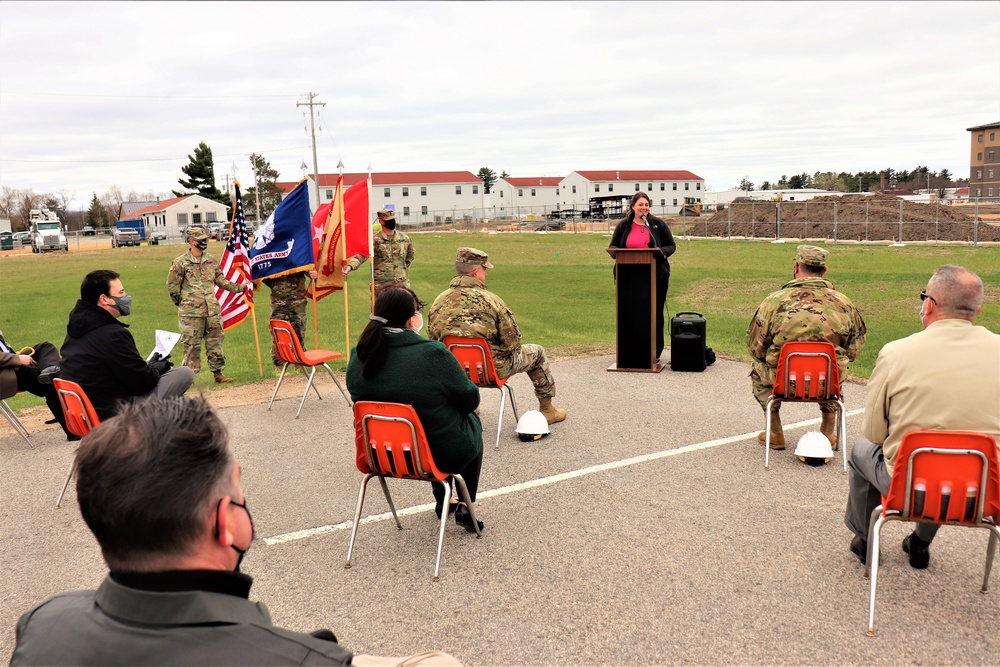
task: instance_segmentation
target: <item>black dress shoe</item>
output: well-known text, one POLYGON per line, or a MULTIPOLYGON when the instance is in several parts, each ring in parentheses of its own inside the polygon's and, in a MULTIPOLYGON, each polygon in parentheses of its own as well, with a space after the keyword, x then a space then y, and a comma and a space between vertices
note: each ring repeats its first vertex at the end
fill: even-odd
MULTIPOLYGON (((436 501, 435 509, 435 513, 439 520, 442 515, 442 511, 443 499, 436 501)), ((458 506, 458 502, 450 502, 449 504, 448 513, 451 514, 455 513, 458 506)))
POLYGON ((54 365, 45 368, 40 371, 37 379, 40 384, 51 385, 53 377, 60 377, 61 369, 58 365, 54 365))
POLYGON ((929 563, 929 543, 924 541, 917 537, 915 533, 912 533, 902 541, 902 549, 909 557, 909 563, 913 569, 924 569, 928 567, 929 563))
POLYGON ((858 536, 855 536, 850 543, 850 551, 857 555, 862 565, 866 564, 868 548, 867 542, 858 536))
MULTIPOLYGON (((455 518, 456 524, 465 528, 467 532, 474 533, 476 532, 476 528, 473 524, 471 514, 466 506, 462 505, 455 511, 455 518)), ((482 521, 478 521, 478 525, 480 533, 484 530, 484 524, 482 521)))

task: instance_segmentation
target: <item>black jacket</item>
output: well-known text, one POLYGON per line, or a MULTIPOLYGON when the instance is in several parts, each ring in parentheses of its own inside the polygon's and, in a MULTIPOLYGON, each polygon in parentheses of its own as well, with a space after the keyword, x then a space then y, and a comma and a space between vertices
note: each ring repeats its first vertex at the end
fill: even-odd
MULTIPOLYGON (((668 259, 675 251, 676 247, 672 234, 666 223, 661 219, 652 215, 647 215, 647 224, 650 231, 650 240, 648 248, 659 248, 660 252, 655 254, 657 261, 657 278, 661 279, 669 276, 670 270, 668 259)), ((618 222, 613 233, 609 248, 624 248, 630 229, 635 214, 631 213, 618 222)))
POLYGON ((61 377, 80 384, 102 421, 116 414, 120 402, 150 393, 157 385, 160 374, 155 368, 149 367, 138 351, 133 337, 126 325, 99 306, 79 300, 70 314, 66 338, 61 349, 61 377))

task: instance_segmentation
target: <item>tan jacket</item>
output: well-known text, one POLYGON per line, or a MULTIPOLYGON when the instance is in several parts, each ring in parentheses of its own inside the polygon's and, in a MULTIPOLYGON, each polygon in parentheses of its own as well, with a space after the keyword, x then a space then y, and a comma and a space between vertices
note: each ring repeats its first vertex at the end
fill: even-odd
POLYGON ((935 321, 922 331, 885 345, 880 352, 868 384, 862 435, 874 443, 882 445, 887 468, 891 471, 903 437, 908 431, 922 429, 974 431, 988 433, 1000 439, 1000 336, 960 318, 935 321))

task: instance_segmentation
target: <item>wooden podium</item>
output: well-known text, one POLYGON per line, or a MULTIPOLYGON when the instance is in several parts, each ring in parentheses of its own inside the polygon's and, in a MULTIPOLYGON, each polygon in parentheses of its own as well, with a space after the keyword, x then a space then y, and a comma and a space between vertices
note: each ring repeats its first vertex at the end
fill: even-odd
POLYGON ((619 249, 609 249, 616 261, 616 363, 608 367, 608 371, 660 373, 665 367, 656 357, 655 340, 656 314, 656 258, 657 248, 619 249))

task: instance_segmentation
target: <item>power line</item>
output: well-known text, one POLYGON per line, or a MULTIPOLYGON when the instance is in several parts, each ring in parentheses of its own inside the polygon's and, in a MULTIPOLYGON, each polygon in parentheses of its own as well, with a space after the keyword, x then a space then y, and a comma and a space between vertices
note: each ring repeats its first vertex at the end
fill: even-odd
POLYGON ((228 95, 206 96, 178 95, 132 95, 110 94, 80 94, 36 92, 13 92, 4 90, 3 97, 14 96, 40 97, 79 98, 104 99, 127 99, 144 100, 148 99, 171 100, 235 100, 258 99, 282 99, 297 98, 301 95, 291 94, 269 95, 228 95))
MULTIPOLYGON (((25 163, 57 163, 80 164, 119 163, 152 162, 179 161, 190 160, 189 155, 184 157, 170 158, 142 158, 119 160, 32 160, 0 158, 0 162, 25 163)), ((284 151, 297 150, 311 147, 308 145, 256 151, 249 151, 263 154, 284 151)), ((241 152, 226 154, 220 154, 216 157, 229 157, 244 156, 248 154, 246 150, 241 152)))

